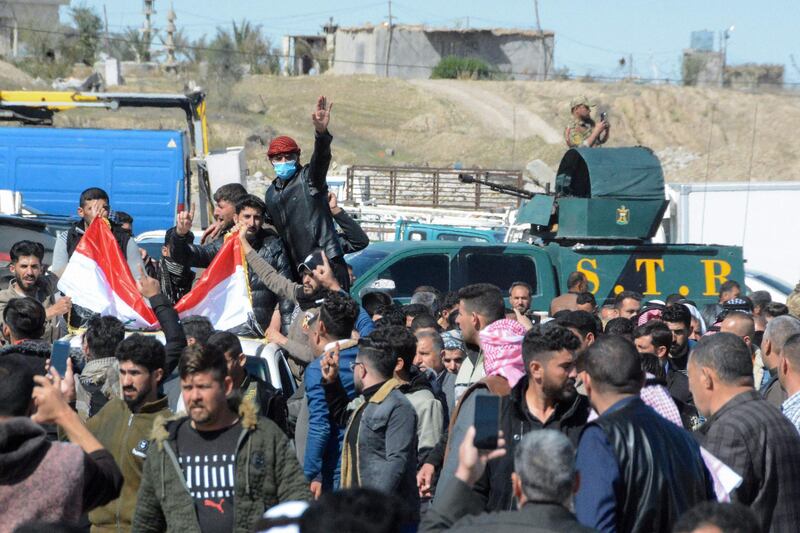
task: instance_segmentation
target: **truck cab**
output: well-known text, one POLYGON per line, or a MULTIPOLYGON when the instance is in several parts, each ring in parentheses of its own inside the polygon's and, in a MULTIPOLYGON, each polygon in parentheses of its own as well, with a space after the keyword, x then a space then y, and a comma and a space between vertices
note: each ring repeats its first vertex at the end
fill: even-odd
POLYGON ((352 294, 359 299, 366 292, 376 287, 383 287, 398 303, 408 303, 415 288, 421 285, 431 285, 443 293, 474 283, 491 283, 497 285, 505 295, 513 283, 522 280, 530 284, 534 289, 532 308, 546 310, 551 299, 559 293, 547 251, 524 243, 470 243, 446 241, 409 242, 407 241, 374 243, 364 250, 347 256, 347 262, 352 266, 356 280, 351 290, 352 294))
POLYGON ((395 227, 395 241, 440 241, 463 242, 502 243, 505 238, 505 231, 498 229, 483 229, 431 224, 422 223, 408 220, 398 220, 395 227))

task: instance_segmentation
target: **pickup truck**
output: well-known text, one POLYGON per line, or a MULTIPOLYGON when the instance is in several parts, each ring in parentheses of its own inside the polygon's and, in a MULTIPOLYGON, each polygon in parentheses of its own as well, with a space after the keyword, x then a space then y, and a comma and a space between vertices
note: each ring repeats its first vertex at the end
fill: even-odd
POLYGON ((575 270, 584 273, 599 304, 607 303, 624 290, 638 291, 647 299, 664 299, 675 292, 701 305, 717 303, 719 286, 729 278, 744 283, 745 277, 742 247, 698 244, 654 244, 652 240, 667 208, 663 174, 659 160, 652 151, 644 147, 596 149, 577 148, 567 151, 557 171, 555 193, 537 194, 470 176, 459 176, 466 186, 483 187, 527 199, 518 209, 515 226, 527 225, 520 242, 493 243, 428 241, 408 241, 376 243, 359 253, 346 257, 356 277, 352 292, 358 298, 368 289, 388 290, 399 302, 407 302, 416 286, 432 285, 444 293, 474 283, 486 282, 496 284, 504 293, 516 281, 528 282, 534 289, 532 310, 547 313, 551 299, 566 291, 567 277, 575 270))
POLYGON ((474 283, 494 283, 505 293, 515 281, 528 282, 534 289, 532 307, 534 311, 547 313, 551 299, 566 291, 566 279, 572 271, 581 271, 588 277, 589 288, 601 305, 623 290, 639 291, 648 299, 663 299, 673 293, 678 293, 700 305, 717 303, 720 284, 729 279, 744 280, 744 274, 741 247, 690 245, 623 245, 619 246, 587 245, 564 247, 554 244, 540 246, 524 243, 501 243, 417 242, 402 241, 373 243, 365 250, 346 256, 356 278, 351 293, 358 298, 373 288, 387 290, 399 303, 407 303, 416 287, 430 284, 444 293, 474 283))

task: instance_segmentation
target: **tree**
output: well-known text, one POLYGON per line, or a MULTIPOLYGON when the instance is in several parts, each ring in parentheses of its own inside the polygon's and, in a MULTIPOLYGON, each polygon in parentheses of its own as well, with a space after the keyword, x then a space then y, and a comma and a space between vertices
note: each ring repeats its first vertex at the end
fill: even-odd
POLYGON ((100 40, 100 36, 103 25, 101 19, 97 13, 91 8, 81 5, 70 10, 70 14, 72 18, 74 26, 74 38, 69 49, 64 51, 65 55, 70 56, 76 62, 81 62, 87 65, 93 65, 96 57, 100 40))
POLYGON ((219 48, 229 55, 231 59, 239 63, 248 65, 250 72, 256 74, 270 72, 277 72, 278 68, 277 55, 273 49, 270 40, 264 33, 261 25, 255 25, 245 19, 240 22, 232 21, 230 30, 221 27, 217 27, 217 34, 210 47, 215 50, 219 48))
POLYGON ((137 62, 148 61, 151 56, 150 48, 153 38, 145 39, 143 33, 138 29, 131 27, 125 29, 124 34, 124 38, 126 46, 129 52, 133 54, 135 59, 137 62))

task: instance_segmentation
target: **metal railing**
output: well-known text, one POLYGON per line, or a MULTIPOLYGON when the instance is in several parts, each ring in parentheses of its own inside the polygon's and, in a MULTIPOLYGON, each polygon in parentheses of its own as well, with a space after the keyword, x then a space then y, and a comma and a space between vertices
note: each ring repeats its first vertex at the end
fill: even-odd
POLYGON ((471 174, 485 179, 523 189, 522 172, 496 169, 464 169, 417 167, 356 166, 348 167, 346 188, 348 201, 355 204, 374 205, 393 205, 413 207, 425 207, 470 210, 501 210, 509 208, 519 207, 520 199, 496 192, 478 183, 472 184, 464 184, 458 179, 458 174, 471 174))

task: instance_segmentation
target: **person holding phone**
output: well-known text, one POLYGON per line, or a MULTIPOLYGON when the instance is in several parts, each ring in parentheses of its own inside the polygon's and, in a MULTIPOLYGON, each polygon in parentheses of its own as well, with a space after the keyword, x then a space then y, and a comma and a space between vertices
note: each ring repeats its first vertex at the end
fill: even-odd
POLYGON ((610 126, 606 112, 601 113, 599 122, 595 122, 591 115, 591 108, 596 107, 596 104, 592 102, 585 96, 579 96, 572 99, 570 103, 570 111, 572 118, 572 122, 565 128, 565 137, 566 143, 569 148, 587 147, 597 147, 606 143, 609 136, 610 126))
POLYGON ((477 427, 470 427, 458 451, 458 468, 446 488, 434 501, 433 507, 426 513, 420 528, 423 533, 453 532, 500 531, 507 533, 520 533, 532 531, 559 531, 579 533, 590 533, 596 530, 581 525, 571 510, 574 493, 578 485, 575 463, 575 449, 566 436, 556 430, 542 430, 526 434, 515 447, 512 455, 504 447, 504 439, 499 436, 495 427, 494 439, 498 442, 496 449, 487 450, 478 448, 473 442, 477 427), (514 466, 510 481, 515 499, 518 503, 517 509, 476 515, 470 490, 482 476, 487 465, 508 455, 514 466))
POLYGON ((314 150, 307 166, 300 163, 301 149, 293 138, 285 136, 274 137, 269 146, 267 156, 275 171, 276 177, 266 192, 265 199, 267 215, 265 220, 274 226, 283 239, 290 258, 295 281, 300 281, 297 268, 314 249, 322 248, 331 263, 335 276, 344 290, 349 291, 350 280, 341 242, 336 230, 329 200, 326 178, 332 155, 330 148, 332 137, 328 129, 333 104, 324 96, 319 96, 311 117, 315 132, 314 150))
POLYGON ((123 477, 112 456, 82 423, 77 413, 71 409, 62 394, 64 382, 55 370, 46 375, 35 375, 21 356, 0 356, 0 530, 11 531, 29 522, 61 523, 77 526, 83 514, 118 497, 123 483, 123 477), (50 442, 42 425, 57 424, 72 443, 50 442))

